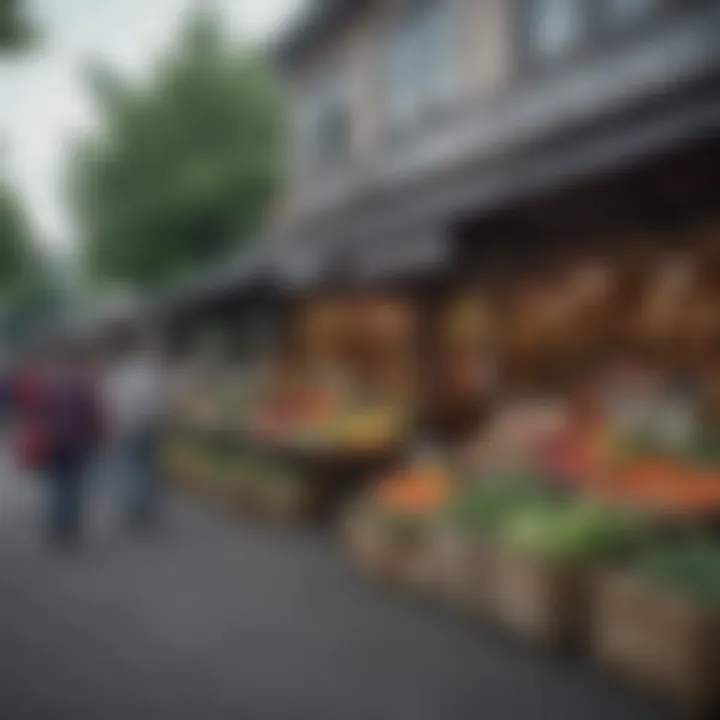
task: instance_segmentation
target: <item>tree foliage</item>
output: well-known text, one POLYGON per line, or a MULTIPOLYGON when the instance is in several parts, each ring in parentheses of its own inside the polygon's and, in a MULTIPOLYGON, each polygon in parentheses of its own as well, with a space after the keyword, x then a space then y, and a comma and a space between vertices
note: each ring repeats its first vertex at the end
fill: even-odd
POLYGON ((24 12, 26 5, 20 0, 0 0, 0 49, 16 49, 25 46, 32 40, 34 35, 33 30, 24 12))
POLYGON ((9 295, 31 271, 32 261, 32 235, 28 219, 20 202, 10 185, 4 181, 0 180, 0 297, 9 295))
POLYGON ((0 343, 19 337, 37 322, 41 322, 61 310, 64 302, 63 292, 57 281, 52 264, 47 256, 39 250, 28 217, 20 200, 8 182, 0 179, 0 343))
POLYGON ((193 14, 174 48, 156 68, 149 81, 139 87, 103 66, 91 69, 89 83, 99 111, 99 130, 75 145, 70 158, 69 198, 82 235, 81 240, 89 267, 98 277, 147 286, 219 257, 234 244, 250 237, 257 227, 274 188, 278 166, 278 108, 272 74, 260 59, 229 44, 216 15, 193 14))

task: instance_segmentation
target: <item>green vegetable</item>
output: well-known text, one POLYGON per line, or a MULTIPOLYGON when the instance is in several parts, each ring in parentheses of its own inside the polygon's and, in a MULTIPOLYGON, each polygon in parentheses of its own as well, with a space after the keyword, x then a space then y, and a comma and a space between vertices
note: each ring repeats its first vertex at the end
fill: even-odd
POLYGON ((584 502, 573 504, 560 504, 532 507, 520 510, 511 517, 503 529, 502 536, 508 546, 517 551, 547 559, 554 562, 579 562, 591 560, 617 558, 637 546, 643 534, 643 526, 637 519, 626 513, 619 512, 594 503, 584 502))
POLYGON ((710 426, 705 426, 699 430, 696 436, 691 444, 689 461, 703 465, 720 465, 720 427, 710 426))
POLYGON ((648 548, 641 554, 633 565, 633 569, 637 575, 654 585, 689 596, 701 603, 711 605, 720 605, 720 544, 719 540, 703 537, 695 537, 681 540, 665 541, 648 548))
POLYGON ((488 533, 497 530, 507 519, 512 514, 525 507, 546 504, 549 500, 548 493, 541 487, 537 478, 523 475, 489 477, 479 483, 475 483, 455 495, 445 510, 444 516, 449 524, 462 532, 473 533, 488 533))

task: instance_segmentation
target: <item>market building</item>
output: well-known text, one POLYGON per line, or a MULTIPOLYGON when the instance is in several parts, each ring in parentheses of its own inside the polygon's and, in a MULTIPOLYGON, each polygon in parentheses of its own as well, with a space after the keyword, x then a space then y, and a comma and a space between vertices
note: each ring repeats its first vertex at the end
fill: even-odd
POLYGON ((720 138, 720 6, 714 1, 628 0, 316 0, 276 47, 290 106, 290 161, 277 212, 253 255, 242 255, 168 299, 166 312, 173 329, 223 319, 233 337, 264 337, 244 345, 252 364, 223 373, 212 358, 182 407, 167 462, 175 475, 257 515, 300 518, 348 512, 347 536, 353 559, 374 578, 441 596, 445 602, 493 617, 523 636, 555 647, 582 641, 600 661, 642 676, 696 708, 717 701, 716 656, 706 645, 720 627, 717 615, 673 615, 662 592, 609 579, 591 608, 590 576, 628 551, 651 524, 655 568, 693 564, 701 585, 713 577, 711 549, 687 550, 698 529, 715 527, 720 514, 720 138), (668 550, 654 533, 670 526, 678 543, 668 550))
POLYGON ((717 303, 719 248, 717 130, 720 113, 717 36, 720 9, 715 1, 623 0, 440 0, 417 2, 350 2, 314 1, 275 48, 290 107, 290 160, 277 211, 255 250, 225 262, 166 300, 171 328, 226 323, 236 328, 230 334, 261 335, 296 375, 342 374, 364 394, 402 407, 417 435, 456 439, 473 430, 488 409, 488 378, 499 375, 507 394, 567 393, 603 363, 651 362, 671 376, 689 376, 704 389, 711 380, 720 315, 717 303))
MULTIPOLYGON (((361 248, 360 257, 376 256, 375 265, 401 257, 456 257, 464 235, 473 244, 506 243, 504 228, 481 224, 502 213, 519 218, 543 204, 543 215, 567 215, 577 205, 561 192, 594 196, 599 217, 629 215, 606 188, 621 196, 620 179, 643 198, 625 197, 625 205, 643 205, 659 224, 688 210, 688 201, 629 177, 633 171, 657 176, 656 164, 670 154, 688 156, 680 164, 698 166, 697 157, 712 157, 710 142, 717 122, 717 3, 709 2, 546 0, 504 1, 449 0, 432 2, 315 2, 280 47, 290 96, 292 161, 283 206, 291 244, 310 248, 316 243, 332 255, 332 248, 361 248), (663 217, 652 211, 667 204, 663 217)), ((599 230, 586 200, 575 224, 599 230)), ((711 186, 708 169, 687 169, 703 187, 711 186)), ((685 188, 699 205, 708 200, 685 188)), ((643 221, 626 218, 626 226, 643 221)))

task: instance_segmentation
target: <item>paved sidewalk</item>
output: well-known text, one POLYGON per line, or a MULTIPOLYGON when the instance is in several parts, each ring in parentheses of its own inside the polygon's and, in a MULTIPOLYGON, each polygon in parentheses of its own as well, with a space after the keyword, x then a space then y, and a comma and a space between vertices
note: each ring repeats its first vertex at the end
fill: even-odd
POLYGON ((169 498, 165 527, 159 536, 142 539, 125 533, 108 504, 94 522, 85 546, 77 556, 53 555, 41 544, 35 524, 34 485, 21 483, 6 465, 0 466, 0 490, 7 499, 0 511, 0 720, 266 720, 453 720, 545 718, 552 720, 641 720, 659 717, 647 703, 585 665, 552 661, 491 632, 469 627, 444 613, 366 586, 353 572, 330 535, 281 531, 238 523, 176 497, 169 498))

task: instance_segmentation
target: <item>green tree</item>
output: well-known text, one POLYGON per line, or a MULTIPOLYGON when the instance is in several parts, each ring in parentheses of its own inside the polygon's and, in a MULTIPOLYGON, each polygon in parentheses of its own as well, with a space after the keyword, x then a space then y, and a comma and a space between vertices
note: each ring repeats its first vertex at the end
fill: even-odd
POLYGON ((155 69, 149 82, 138 87, 106 68, 93 68, 88 79, 99 110, 99 130, 75 145, 70 156, 68 181, 69 199, 81 233, 82 249, 90 270, 100 278, 146 286, 152 285, 219 257, 232 246, 253 236, 275 187, 279 156, 279 114, 273 76, 261 59, 232 45, 224 35, 219 17, 206 13, 192 15, 174 48, 155 69))
POLYGON ((20 202, 14 191, 6 181, 0 180, 0 297, 9 296, 32 270, 32 235, 28 219, 20 202))
POLYGON ((63 301, 62 292, 56 277, 53 265, 47 256, 39 250, 26 212, 16 193, 7 181, 0 179, 0 346, 4 340, 18 338, 38 321, 43 321, 62 309, 63 301))
POLYGON ((27 45, 33 38, 34 34, 31 25, 23 11, 25 10, 25 6, 22 0, 0 0, 0 49, 10 48, 14 49, 27 45))

